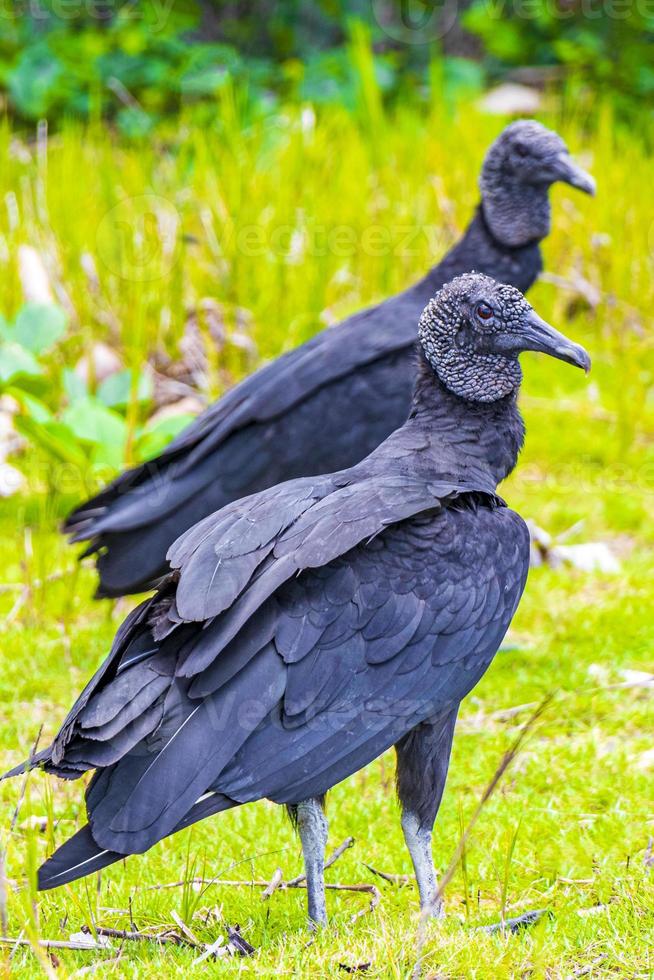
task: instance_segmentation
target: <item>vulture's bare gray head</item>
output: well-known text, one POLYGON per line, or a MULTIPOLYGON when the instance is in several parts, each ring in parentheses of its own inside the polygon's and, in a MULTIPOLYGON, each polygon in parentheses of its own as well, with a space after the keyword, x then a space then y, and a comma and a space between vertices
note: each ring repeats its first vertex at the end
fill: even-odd
POLYGON ((493 402, 517 392, 522 378, 518 355, 525 351, 539 351, 589 371, 590 359, 584 348, 570 340, 538 316, 519 290, 477 273, 469 273, 456 278, 442 288, 428 304, 421 317, 419 327, 419 340, 427 360, 440 380, 451 392, 471 402, 493 402))
POLYGON ((595 183, 592 177, 573 161, 564 142, 559 135, 534 120, 519 120, 507 126, 490 147, 485 158, 480 179, 484 217, 494 237, 505 245, 516 247, 546 238, 550 229, 550 207, 548 191, 553 182, 564 182, 592 196, 595 192, 595 183))

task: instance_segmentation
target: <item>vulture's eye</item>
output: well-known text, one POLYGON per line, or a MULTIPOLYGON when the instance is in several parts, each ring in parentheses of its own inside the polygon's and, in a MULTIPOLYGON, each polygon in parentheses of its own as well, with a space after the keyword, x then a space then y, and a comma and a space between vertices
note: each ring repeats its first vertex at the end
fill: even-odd
POLYGON ((523 157, 527 156, 528 152, 528 149, 526 145, 522 143, 517 143, 515 146, 515 151, 518 156, 523 157))
POLYGON ((493 310, 488 304, 484 303, 479 303, 476 308, 476 313, 479 318, 483 320, 488 320, 492 318, 493 314, 493 310))

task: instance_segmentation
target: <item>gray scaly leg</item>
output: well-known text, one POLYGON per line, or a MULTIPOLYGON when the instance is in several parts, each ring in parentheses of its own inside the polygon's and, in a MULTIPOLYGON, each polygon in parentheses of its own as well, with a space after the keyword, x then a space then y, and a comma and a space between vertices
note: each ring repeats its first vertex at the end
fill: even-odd
MULTIPOLYGON (((427 908, 432 902, 437 891, 437 879, 433 863, 432 848, 432 831, 430 827, 422 826, 418 815, 403 809, 401 821, 405 842, 412 860, 419 892, 421 910, 427 908)), ((434 917, 439 917, 444 914, 442 900, 438 900, 431 910, 434 917)))
POLYGON ((442 902, 433 903, 437 890, 437 883, 432 854, 432 830, 442 797, 448 771, 451 747, 459 704, 425 721, 404 736, 395 746, 397 755, 397 790, 402 809, 402 827, 415 872, 422 909, 429 908, 432 915, 439 918, 443 913, 442 902))
POLYGON ((327 925, 327 918, 324 880, 324 865, 328 828, 328 824, 319 800, 314 798, 298 804, 295 809, 298 830, 302 845, 307 885, 308 913, 310 920, 317 926, 327 925))

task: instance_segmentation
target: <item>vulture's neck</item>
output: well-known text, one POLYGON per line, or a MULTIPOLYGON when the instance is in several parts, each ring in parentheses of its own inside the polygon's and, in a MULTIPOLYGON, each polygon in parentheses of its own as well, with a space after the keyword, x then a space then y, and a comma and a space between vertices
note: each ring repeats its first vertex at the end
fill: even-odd
POLYGON ((436 471, 449 478, 470 482, 482 482, 495 487, 514 469, 524 440, 524 424, 517 406, 517 392, 493 402, 484 403, 467 401, 451 393, 439 380, 420 349, 418 371, 411 412, 405 427, 423 438, 426 447, 425 462, 436 471))
POLYGON ((515 286, 523 292, 530 288, 542 269, 542 259, 539 244, 540 236, 534 232, 532 239, 521 245, 512 245, 496 236, 485 218, 482 205, 479 205, 462 238, 417 285, 420 300, 425 302, 446 283, 460 274, 472 271, 483 273, 501 282, 505 282, 515 286))

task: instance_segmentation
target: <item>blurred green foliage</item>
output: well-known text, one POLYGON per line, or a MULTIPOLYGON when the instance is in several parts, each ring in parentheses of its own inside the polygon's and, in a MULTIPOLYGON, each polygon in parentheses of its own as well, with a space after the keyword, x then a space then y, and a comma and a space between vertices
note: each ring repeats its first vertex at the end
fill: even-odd
POLYGON ((369 45, 377 84, 385 99, 426 98, 436 62, 441 82, 448 92, 470 91, 518 66, 560 67, 583 84, 613 92, 624 110, 642 110, 642 100, 654 91, 654 68, 650 59, 654 34, 654 6, 638 0, 474 0, 453 5, 447 0, 287 0, 261 0, 256 4, 208 0, 6 0, 0 7, 0 85, 11 113, 28 122, 44 117, 56 122, 63 116, 115 118, 122 131, 134 137, 147 135, 156 121, 188 102, 212 103, 226 84, 233 83, 254 106, 288 98, 354 106, 358 96, 357 46, 363 36, 369 45))
POLYGON ((191 416, 179 415, 173 418, 146 419, 152 400, 152 382, 148 374, 138 374, 130 369, 119 371, 97 383, 68 368, 60 366, 58 359, 52 357, 52 350, 65 333, 68 317, 61 308, 52 304, 27 303, 20 309, 12 323, 0 318, 0 395, 7 395, 19 405, 16 428, 34 447, 38 447, 51 460, 83 467, 90 465, 110 472, 120 469, 125 460, 128 444, 135 459, 139 460, 156 454, 191 420, 191 416), (130 408, 135 409, 137 425, 130 427, 128 415, 130 408))
POLYGON ((463 16, 464 26, 482 40, 490 74, 525 65, 560 67, 572 78, 591 83, 595 94, 611 95, 625 112, 643 112, 644 99, 650 99, 654 91, 654 62, 651 55, 654 38, 654 5, 636 0, 473 0, 472 6, 463 16))

